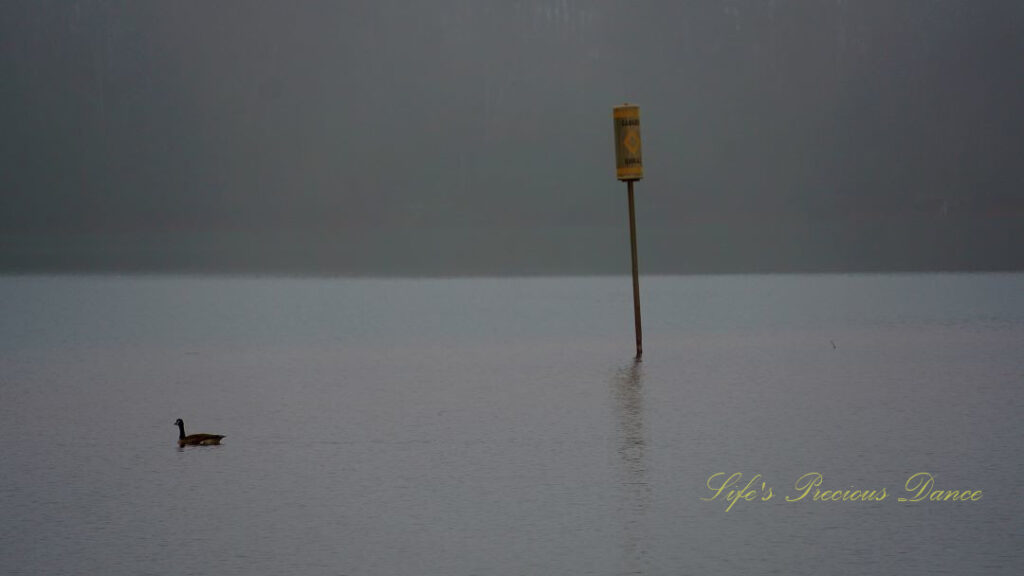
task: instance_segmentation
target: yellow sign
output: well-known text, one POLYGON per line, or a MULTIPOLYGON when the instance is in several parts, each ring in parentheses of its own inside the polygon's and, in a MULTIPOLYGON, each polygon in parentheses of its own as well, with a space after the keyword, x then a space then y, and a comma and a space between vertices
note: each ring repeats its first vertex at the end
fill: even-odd
POLYGON ((643 179, 642 145, 639 114, 639 106, 624 104, 613 109, 613 116, 615 140, 616 166, 617 179, 623 181, 643 179))

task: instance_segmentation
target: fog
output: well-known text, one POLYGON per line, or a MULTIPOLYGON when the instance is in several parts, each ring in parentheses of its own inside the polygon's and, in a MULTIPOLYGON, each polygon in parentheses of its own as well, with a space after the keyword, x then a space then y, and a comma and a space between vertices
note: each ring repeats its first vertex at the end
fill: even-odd
POLYGON ((624 101, 640 104, 646 178, 636 185, 641 272, 658 273, 1024 269, 1024 2, 995 0, 651 1, 265 1, 5 0, 0 12, 0 271, 154 271, 428 275, 629 273, 626 185, 615 180, 611 109, 624 101))

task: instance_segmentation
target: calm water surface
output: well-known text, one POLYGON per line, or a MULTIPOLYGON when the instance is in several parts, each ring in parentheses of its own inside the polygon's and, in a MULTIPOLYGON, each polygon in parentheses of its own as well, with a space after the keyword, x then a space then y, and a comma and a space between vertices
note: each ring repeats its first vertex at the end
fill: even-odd
POLYGON ((646 358, 634 364, 629 278, 398 280, 146 277, 0 277, 0 472, 0 574, 261 574, 436 575, 591 574, 1020 574, 1024 568, 1024 428, 1024 274, 674 277, 642 279, 646 358), (824 475, 821 489, 887 489, 882 502, 789 502, 797 478, 810 471, 824 475), (980 501, 898 503, 909 475, 931 472, 938 490, 983 490, 980 501), (709 500, 708 477, 739 472, 756 480, 754 501, 709 500), (190 431, 227 434, 221 447, 177 449, 174 419, 181 417, 190 431))

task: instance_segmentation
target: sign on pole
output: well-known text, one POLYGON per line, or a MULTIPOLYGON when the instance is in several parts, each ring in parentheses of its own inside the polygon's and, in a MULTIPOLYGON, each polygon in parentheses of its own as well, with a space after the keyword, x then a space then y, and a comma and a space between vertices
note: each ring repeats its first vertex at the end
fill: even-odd
POLYGON ((634 199, 634 182, 643 178, 642 144, 640 130, 639 106, 624 104, 613 108, 613 113, 617 178, 621 181, 626 181, 629 212, 630 239, 636 348, 636 359, 641 359, 643 350, 640 303, 636 229, 634 199))
POLYGON ((617 179, 623 181, 639 180, 643 178, 642 145, 639 112, 639 107, 635 105, 624 104, 613 108, 613 116, 615 136, 616 166, 617 179))

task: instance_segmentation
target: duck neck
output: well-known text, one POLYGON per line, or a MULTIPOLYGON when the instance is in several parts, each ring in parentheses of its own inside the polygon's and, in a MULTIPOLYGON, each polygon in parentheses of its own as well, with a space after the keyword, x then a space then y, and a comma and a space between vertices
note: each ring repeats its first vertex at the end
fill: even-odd
POLYGON ((183 423, 178 423, 179 431, 179 439, 183 439, 185 438, 184 427, 183 423))

